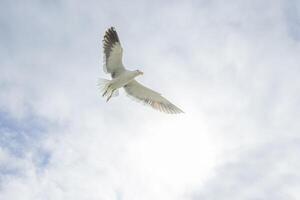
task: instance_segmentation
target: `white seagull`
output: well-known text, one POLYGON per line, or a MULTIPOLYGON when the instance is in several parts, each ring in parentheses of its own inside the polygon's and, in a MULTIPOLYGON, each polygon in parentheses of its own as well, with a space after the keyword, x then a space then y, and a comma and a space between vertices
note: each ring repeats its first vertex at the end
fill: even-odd
POLYGON ((136 77, 144 74, 140 70, 136 70, 132 71, 125 69, 125 68, 122 62, 123 49, 122 49, 120 41, 116 31, 114 27, 110 27, 105 33, 103 41, 104 55, 104 62, 103 69, 105 73, 110 73, 113 80, 101 79, 100 78, 99 85, 103 93, 102 96, 107 98, 107 102, 113 96, 118 96, 118 89, 123 87, 128 95, 133 98, 144 103, 146 105, 148 105, 157 110, 167 113, 175 114, 176 113, 183 113, 183 111, 177 107, 165 98, 158 93, 144 86, 135 80, 135 76, 136 77))

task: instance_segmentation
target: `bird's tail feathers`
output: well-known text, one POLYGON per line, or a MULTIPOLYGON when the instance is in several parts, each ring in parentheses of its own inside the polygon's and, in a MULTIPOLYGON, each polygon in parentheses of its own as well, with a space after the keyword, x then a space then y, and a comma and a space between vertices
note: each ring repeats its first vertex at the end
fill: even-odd
POLYGON ((99 89, 102 94, 103 97, 114 97, 119 95, 119 91, 117 89, 113 90, 114 89, 110 87, 111 85, 111 81, 107 79, 100 78, 99 80, 98 78, 98 84, 97 84, 99 89))
POLYGON ((110 80, 101 78, 99 78, 98 81, 97 85, 101 93, 102 92, 103 92, 107 90, 109 86, 110 82, 110 80))

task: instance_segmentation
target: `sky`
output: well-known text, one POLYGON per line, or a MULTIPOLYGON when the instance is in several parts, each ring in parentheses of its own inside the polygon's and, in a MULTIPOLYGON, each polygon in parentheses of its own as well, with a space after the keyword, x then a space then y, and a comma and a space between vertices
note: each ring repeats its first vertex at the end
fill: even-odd
POLYGON ((295 200, 300 198, 300 92, 300 2, 296 0, 246 0, 128 1, 77 0, 53 1, 36 0, 16 1, 2 0, 0 7, 0 200, 154 200, 255 200, 295 200), (170 115, 158 112, 133 101, 122 90, 120 95, 106 103, 99 92, 96 80, 110 77, 102 71, 102 38, 106 29, 113 26, 117 29, 124 51, 123 63, 130 70, 143 70, 144 74, 137 80, 160 93, 186 112, 179 115, 170 115))

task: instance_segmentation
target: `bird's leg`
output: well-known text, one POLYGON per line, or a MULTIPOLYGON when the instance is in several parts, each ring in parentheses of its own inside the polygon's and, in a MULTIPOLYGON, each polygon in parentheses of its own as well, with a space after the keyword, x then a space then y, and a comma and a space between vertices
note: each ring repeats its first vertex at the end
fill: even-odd
POLYGON ((110 85, 109 85, 105 87, 105 91, 102 95, 103 98, 108 92, 110 88, 110 85))
POLYGON ((106 91, 102 94, 102 98, 103 97, 106 95, 108 90, 104 90, 106 91))
POLYGON ((106 101, 107 103, 109 101, 113 94, 115 90, 116 89, 113 89, 106 101))
POLYGON ((112 96, 112 94, 107 98, 106 102, 108 102, 112 96))

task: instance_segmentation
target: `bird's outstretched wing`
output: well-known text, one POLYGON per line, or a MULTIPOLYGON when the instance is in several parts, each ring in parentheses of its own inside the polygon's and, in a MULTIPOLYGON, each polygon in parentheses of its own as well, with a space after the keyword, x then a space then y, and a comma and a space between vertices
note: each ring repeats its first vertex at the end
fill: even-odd
POLYGON ((104 62, 103 69, 105 73, 110 73, 112 77, 113 78, 114 78, 121 74, 125 69, 122 62, 122 58, 123 50, 116 31, 114 27, 110 27, 105 33, 103 41, 104 55, 104 62))
POLYGON ((183 111, 170 102, 158 93, 146 87, 139 83, 135 80, 131 81, 131 82, 124 86, 125 92, 126 90, 127 94, 135 99, 140 101, 147 105, 149 105, 153 108, 162 112, 173 114, 179 113, 183 113, 183 111))

